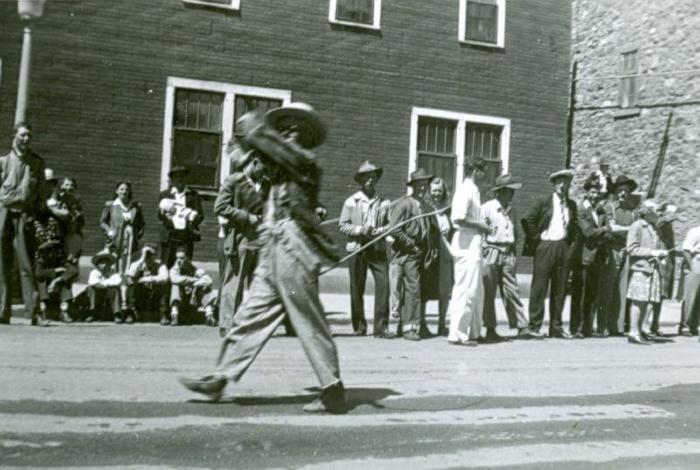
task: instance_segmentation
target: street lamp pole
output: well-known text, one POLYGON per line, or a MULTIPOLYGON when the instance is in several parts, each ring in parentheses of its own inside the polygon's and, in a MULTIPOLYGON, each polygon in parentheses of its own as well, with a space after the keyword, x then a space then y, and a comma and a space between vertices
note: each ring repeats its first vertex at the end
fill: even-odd
POLYGON ((21 19, 24 23, 23 32, 23 40, 18 83, 17 102, 15 118, 15 123, 24 122, 26 117, 26 113, 30 78, 32 38, 32 26, 31 21, 40 18, 43 14, 44 6, 46 0, 18 0, 18 13, 21 19))

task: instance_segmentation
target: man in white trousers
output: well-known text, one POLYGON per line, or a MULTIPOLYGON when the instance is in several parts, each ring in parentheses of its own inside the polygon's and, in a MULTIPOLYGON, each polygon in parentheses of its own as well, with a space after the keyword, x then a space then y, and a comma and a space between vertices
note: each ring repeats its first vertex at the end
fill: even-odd
POLYGON ((454 285, 448 312, 450 323, 448 338, 450 344, 464 346, 476 346, 480 335, 484 295, 482 272, 482 237, 490 231, 490 227, 482 221, 480 194, 477 184, 484 179, 486 162, 478 158, 473 161, 465 163, 465 179, 454 195, 451 211, 451 220, 456 230, 451 241, 451 250, 454 260, 454 285))

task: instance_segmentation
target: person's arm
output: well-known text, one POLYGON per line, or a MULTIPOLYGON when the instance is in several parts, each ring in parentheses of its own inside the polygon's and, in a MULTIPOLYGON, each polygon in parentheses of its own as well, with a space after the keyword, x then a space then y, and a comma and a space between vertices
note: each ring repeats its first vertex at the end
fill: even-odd
POLYGON ((455 195, 452 207, 452 214, 451 221, 454 226, 459 229, 472 229, 484 234, 490 233, 490 227, 481 220, 472 220, 468 215, 469 209, 473 203, 473 198, 475 195, 472 191, 468 191, 464 188, 460 188, 455 195))
POLYGON ((628 231, 626 245, 626 250, 631 256, 643 258, 649 258, 663 255, 664 250, 659 250, 643 247, 641 243, 642 239, 642 225, 638 224, 633 224, 628 231))
POLYGON ((141 207, 139 203, 136 203, 135 207, 135 211, 133 225, 136 237, 139 239, 143 236, 145 228, 145 221, 143 217, 143 212, 141 207))
POLYGON ((581 208, 576 212, 578 212, 577 219, 577 224, 580 232, 583 238, 587 240, 597 237, 602 235, 608 231, 607 227, 597 227, 594 222, 591 216, 586 209, 581 208))
POLYGON ((537 202, 531 206, 525 215, 522 220, 523 229, 525 230, 525 236, 529 239, 533 240, 537 240, 541 237, 537 226, 537 222, 541 209, 542 202, 537 202))
POLYGON ((101 285, 102 277, 100 272, 98 269, 94 269, 89 273, 88 282, 88 286, 95 287, 100 287, 101 285))
POLYGON ((169 277, 167 267, 163 264, 162 263, 159 267, 157 274, 153 277, 153 281, 151 281, 155 284, 164 284, 168 282, 169 277))
POLYGON ((174 285, 185 285, 190 284, 194 281, 193 277, 181 274, 180 268, 175 265, 170 269, 169 276, 170 282, 174 285))
POLYGON ((228 177, 220 189, 214 204, 214 211, 215 215, 224 217, 238 230, 245 230, 251 224, 257 225, 260 218, 252 214, 247 210, 235 206, 235 190, 242 178, 241 174, 236 174, 228 177))
MULTIPOLYGON (((408 209, 408 201, 405 199, 392 208, 389 215, 389 222, 390 226, 394 227, 399 224, 408 219, 410 215, 408 209)), ((412 251, 416 246, 416 242, 405 233, 405 227, 400 227, 392 230, 391 234, 394 240, 394 244, 405 248, 412 251)))
POLYGON ((121 285, 122 283, 122 278, 120 274, 119 273, 115 273, 106 278, 101 284, 105 287, 117 287, 121 285))
POLYGON ((111 211, 112 201, 107 201, 104 206, 100 217, 100 227, 105 234, 108 238, 113 239, 116 237, 116 231, 113 230, 110 225, 111 219, 111 211))
POLYGON ((204 214, 202 206, 201 198, 197 192, 191 189, 192 193, 192 209, 196 212, 196 216, 192 222, 192 228, 197 230, 204 219, 204 214))
POLYGON ((348 198, 343 205, 338 223, 339 225, 339 232, 346 236, 359 236, 366 235, 368 232, 364 226, 353 224, 351 217, 353 209, 353 198, 348 198))

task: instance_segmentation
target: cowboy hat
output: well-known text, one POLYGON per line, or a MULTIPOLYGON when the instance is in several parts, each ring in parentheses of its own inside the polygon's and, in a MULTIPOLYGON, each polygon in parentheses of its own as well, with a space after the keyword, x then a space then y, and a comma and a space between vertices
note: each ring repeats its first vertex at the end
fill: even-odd
POLYGON ((383 173, 383 168, 376 166, 368 161, 362 163, 354 176, 354 180, 359 183, 361 183, 361 176, 371 173, 376 173, 376 180, 380 179, 383 173))
POLYGON ((177 165, 170 169, 168 173, 168 177, 172 177, 173 175, 180 174, 187 175, 191 171, 187 168, 181 165, 177 165))
POLYGON ((406 184, 410 185, 417 182, 426 180, 431 181, 434 177, 434 176, 426 173, 422 168, 418 168, 418 169, 410 174, 410 177, 406 184))
POLYGON ((293 125, 297 128, 298 135, 296 141, 303 147, 309 149, 315 148, 319 146, 325 141, 327 132, 325 127, 320 118, 319 114, 309 104, 302 102, 292 102, 271 110, 265 114, 265 119, 268 125, 278 132, 284 131, 288 126, 293 125))
POLYGON ((522 183, 516 182, 514 178, 509 174, 504 174, 498 176, 495 181, 492 191, 496 192, 501 189, 505 189, 506 188, 515 190, 522 188, 522 183))
POLYGON ((574 175, 574 171, 571 169, 564 169, 557 171, 550 174, 549 179, 550 182, 555 182, 553 181, 557 179, 563 177, 568 179, 572 179, 574 175))
POLYGON ((312 181, 316 175, 310 173, 317 171, 312 168, 316 156, 295 142, 285 139, 281 134, 267 126, 255 112, 247 112, 237 122, 237 128, 243 132, 243 141, 245 145, 256 150, 259 156, 280 166, 300 181, 312 181))
POLYGON ((626 185, 630 187, 628 191, 632 192, 637 189, 638 185, 636 181, 624 175, 619 175, 616 179, 613 185, 613 190, 616 191, 619 186, 626 185))
POLYGON ((107 261, 109 265, 116 263, 116 256, 109 251, 105 249, 99 252, 92 257, 92 264, 96 267, 100 262, 107 261))

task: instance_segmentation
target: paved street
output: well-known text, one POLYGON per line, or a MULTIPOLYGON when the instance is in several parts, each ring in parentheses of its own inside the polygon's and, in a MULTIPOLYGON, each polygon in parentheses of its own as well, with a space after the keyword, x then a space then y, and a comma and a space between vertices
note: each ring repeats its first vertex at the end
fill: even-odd
MULTIPOLYGON (((675 343, 642 347, 628 345, 625 339, 520 341, 469 348, 452 347, 442 337, 420 342, 351 337, 345 296, 325 295, 324 300, 340 351, 342 373, 352 410, 346 416, 308 416, 300 408, 314 397, 316 382, 299 344, 294 338, 274 337, 242 381, 218 405, 202 401, 178 385, 177 376, 206 374, 218 351, 218 331, 200 326, 165 328, 150 323, 119 327, 108 323, 31 328, 23 318, 13 326, 0 328, 0 463, 3 467, 196 468, 402 468, 421 469, 462 468, 698 468, 700 449, 700 345, 697 338, 675 338, 675 343)), ((677 304, 669 304, 663 315, 666 332, 677 317, 677 304)))

